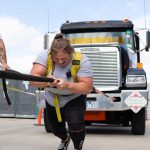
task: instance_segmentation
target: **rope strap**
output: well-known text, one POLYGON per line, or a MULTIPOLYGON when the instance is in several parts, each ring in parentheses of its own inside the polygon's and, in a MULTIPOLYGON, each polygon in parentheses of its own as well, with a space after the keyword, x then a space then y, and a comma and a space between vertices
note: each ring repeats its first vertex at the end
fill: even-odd
POLYGON ((62 119, 59 105, 59 101, 58 98, 59 100, 59 95, 56 95, 54 99, 54 104, 55 108, 58 121, 58 122, 62 122, 62 119))

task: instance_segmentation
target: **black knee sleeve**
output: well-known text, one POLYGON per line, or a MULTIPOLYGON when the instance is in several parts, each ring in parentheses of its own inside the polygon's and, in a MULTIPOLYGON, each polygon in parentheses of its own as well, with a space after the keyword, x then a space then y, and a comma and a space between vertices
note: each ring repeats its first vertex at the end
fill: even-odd
POLYGON ((69 129, 69 133, 73 142, 75 150, 76 149, 82 149, 82 147, 85 137, 85 127, 84 122, 79 122, 81 123, 69 123, 68 125, 69 129))

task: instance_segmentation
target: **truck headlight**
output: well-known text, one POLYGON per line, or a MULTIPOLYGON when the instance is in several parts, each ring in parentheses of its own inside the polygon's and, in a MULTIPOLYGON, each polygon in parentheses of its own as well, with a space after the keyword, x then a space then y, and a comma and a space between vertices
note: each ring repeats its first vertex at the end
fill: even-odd
POLYGON ((126 78, 126 87, 146 87, 146 79, 145 75, 127 75, 126 78))

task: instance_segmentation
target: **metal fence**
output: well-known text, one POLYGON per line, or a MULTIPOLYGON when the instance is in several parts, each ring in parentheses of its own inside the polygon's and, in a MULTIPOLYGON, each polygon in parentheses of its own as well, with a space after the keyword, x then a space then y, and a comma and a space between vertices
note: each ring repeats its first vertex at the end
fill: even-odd
MULTIPOLYGON (((6 101, 4 95, 2 86, 0 86, 0 117, 13 117, 30 118, 35 118, 36 116, 36 103, 35 92, 36 88, 35 88, 28 86, 27 82, 21 81, 7 80, 7 84, 8 94, 11 101, 12 105, 9 106, 6 101)), ((1 79, 0 82, 1 84, 1 79)))

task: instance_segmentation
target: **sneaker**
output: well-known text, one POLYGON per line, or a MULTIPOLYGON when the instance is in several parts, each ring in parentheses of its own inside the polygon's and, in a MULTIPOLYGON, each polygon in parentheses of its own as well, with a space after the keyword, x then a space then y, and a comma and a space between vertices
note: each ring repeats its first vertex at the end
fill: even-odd
POLYGON ((70 142, 70 136, 68 136, 68 140, 65 142, 61 141, 61 143, 58 148, 58 150, 67 150, 68 146, 70 142))

